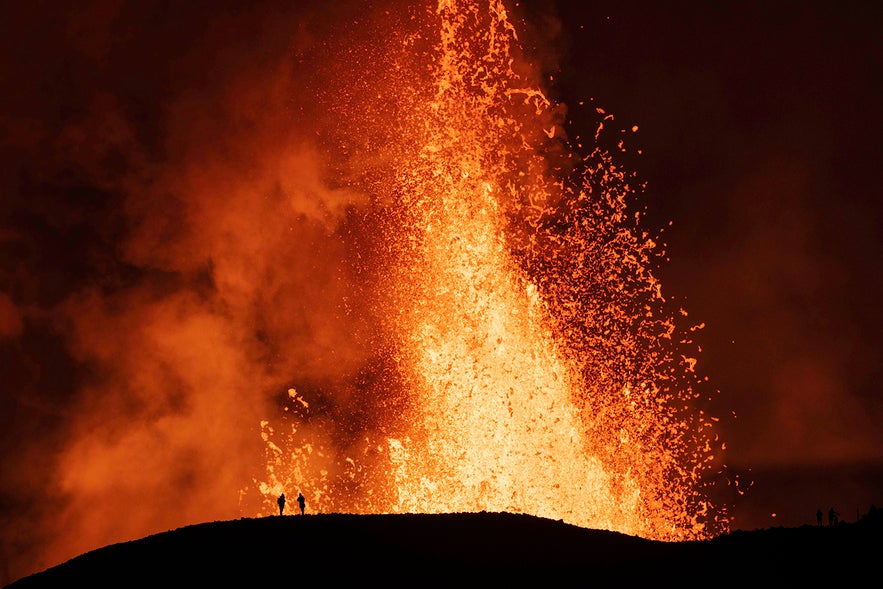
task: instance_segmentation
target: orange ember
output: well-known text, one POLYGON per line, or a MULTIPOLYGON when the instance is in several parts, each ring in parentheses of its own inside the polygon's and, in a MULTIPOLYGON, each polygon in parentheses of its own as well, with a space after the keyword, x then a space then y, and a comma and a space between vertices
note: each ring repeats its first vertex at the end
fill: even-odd
POLYGON ((682 311, 670 309, 652 267, 662 253, 629 204, 639 186, 600 146, 587 156, 578 156, 563 137, 563 109, 545 96, 520 48, 517 34, 502 0, 440 0, 434 10, 400 17, 383 47, 350 58, 371 64, 361 72, 374 84, 345 77, 332 109, 340 119, 335 137, 347 152, 334 155, 341 166, 369 171, 339 181, 371 193, 371 205, 359 222, 372 228, 370 238, 349 240, 361 245, 353 271, 363 282, 361 297, 370 300, 370 317, 351 317, 354 335, 374 350, 375 366, 354 376, 345 393, 331 394, 294 377, 282 411, 261 424, 267 448, 267 474, 255 483, 264 516, 275 512, 278 493, 305 493, 307 512, 416 513, 498 511, 527 513, 583 526, 666 540, 703 538, 727 528, 726 511, 707 499, 709 472, 720 466, 713 420, 696 407, 702 382, 689 349, 691 329, 681 330, 682 311))

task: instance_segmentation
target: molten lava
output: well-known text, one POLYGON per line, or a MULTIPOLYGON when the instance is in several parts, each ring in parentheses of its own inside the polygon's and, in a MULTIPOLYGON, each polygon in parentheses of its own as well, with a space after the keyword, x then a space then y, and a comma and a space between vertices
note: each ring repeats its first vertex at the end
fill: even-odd
POLYGON ((679 329, 680 313, 670 309, 652 269, 660 249, 629 204, 638 187, 602 148, 580 157, 562 137, 562 109, 547 98, 522 54, 516 31, 502 0, 440 0, 433 10, 399 19, 400 29, 369 57, 376 88, 348 79, 351 94, 336 102, 340 142, 349 146, 343 167, 358 160, 371 171, 354 180, 372 194, 372 205, 359 222, 372 225, 374 237, 362 241, 363 296, 372 300, 368 344, 375 349, 376 367, 358 376, 336 403, 294 375, 281 413, 261 423, 268 457, 266 476, 255 486, 263 497, 262 514, 273 514, 278 493, 304 492, 308 511, 357 513, 499 511, 527 513, 589 527, 666 540, 702 538, 726 526, 725 509, 710 504, 705 481, 721 450, 710 419, 699 408, 701 382, 687 349, 691 330, 679 329))

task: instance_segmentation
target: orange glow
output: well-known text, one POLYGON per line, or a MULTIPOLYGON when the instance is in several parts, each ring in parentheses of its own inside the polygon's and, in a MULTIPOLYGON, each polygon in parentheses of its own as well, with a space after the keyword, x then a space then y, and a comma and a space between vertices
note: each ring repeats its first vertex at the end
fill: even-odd
POLYGON ((346 396, 351 414, 370 413, 355 426, 314 404, 309 391, 291 388, 282 414, 261 421, 267 452, 267 473, 254 484, 262 499, 259 515, 274 514, 277 494, 301 490, 307 498, 307 511, 354 513, 500 511, 529 513, 578 525, 665 540, 702 538, 727 528, 725 508, 709 503, 704 482, 723 452, 709 417, 693 406, 700 398, 689 332, 678 327, 685 314, 670 309, 653 270, 660 248, 630 204, 639 187, 604 149, 578 156, 562 139, 562 110, 546 97, 520 50, 516 31, 502 1, 440 0, 435 10, 412 19, 415 30, 400 33, 401 47, 384 47, 385 85, 341 106, 342 135, 362 140, 380 172, 366 179, 379 235, 375 253, 381 261, 368 290, 378 353, 385 361, 376 381, 346 396))

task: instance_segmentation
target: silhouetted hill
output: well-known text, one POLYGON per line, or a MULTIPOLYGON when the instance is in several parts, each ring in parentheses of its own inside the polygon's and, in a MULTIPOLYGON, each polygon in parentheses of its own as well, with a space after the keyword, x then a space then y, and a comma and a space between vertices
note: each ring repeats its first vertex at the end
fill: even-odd
POLYGON ((494 586, 565 583, 578 586, 593 586, 600 582, 648 582, 689 586, 748 582, 761 586, 802 581, 865 579, 868 574, 876 582, 881 542, 881 517, 829 527, 776 528, 728 534, 709 541, 670 543, 652 541, 613 532, 586 529, 534 516, 496 513, 424 515, 291 515, 198 524, 102 548, 7 585, 8 589, 60 587, 254 587, 269 583, 347 584, 416 587, 471 584, 488 581, 494 586))

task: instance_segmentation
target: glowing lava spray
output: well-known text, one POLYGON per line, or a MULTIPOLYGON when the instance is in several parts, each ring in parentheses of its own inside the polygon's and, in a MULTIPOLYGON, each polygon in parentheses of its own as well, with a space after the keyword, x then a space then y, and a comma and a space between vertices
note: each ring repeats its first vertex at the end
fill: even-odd
POLYGON ((373 384, 352 389, 376 415, 354 435, 294 384, 282 417, 262 423, 268 458, 266 477, 258 484, 268 515, 280 490, 302 489, 311 511, 367 513, 497 511, 522 512, 584 526, 667 540, 704 537, 726 525, 724 511, 709 504, 704 483, 722 451, 709 418, 695 405, 700 398, 694 360, 682 352, 691 330, 681 332, 652 269, 659 245, 640 225, 640 215, 630 210, 631 178, 600 148, 578 157, 563 137, 561 108, 546 97, 520 52, 518 36, 502 0, 440 0, 435 9, 412 19, 414 30, 395 39, 402 47, 385 48, 389 91, 372 108, 340 107, 360 137, 384 137, 370 145, 382 173, 364 177, 365 189, 373 192, 371 218, 378 236, 370 246, 375 268, 365 292, 371 297, 379 362, 373 384))

